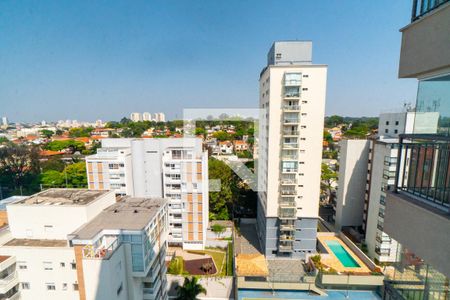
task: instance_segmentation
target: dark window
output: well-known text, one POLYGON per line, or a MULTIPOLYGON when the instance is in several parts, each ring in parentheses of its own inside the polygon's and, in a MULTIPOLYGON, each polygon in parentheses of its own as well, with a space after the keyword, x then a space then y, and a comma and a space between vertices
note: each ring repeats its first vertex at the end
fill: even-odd
POLYGON ((397 121, 396 120, 395 125, 399 125, 399 121, 397 121))
POLYGON ((388 133, 388 129, 385 129, 385 133, 388 133))
POLYGON ((389 125, 389 121, 386 121, 386 125, 389 125))

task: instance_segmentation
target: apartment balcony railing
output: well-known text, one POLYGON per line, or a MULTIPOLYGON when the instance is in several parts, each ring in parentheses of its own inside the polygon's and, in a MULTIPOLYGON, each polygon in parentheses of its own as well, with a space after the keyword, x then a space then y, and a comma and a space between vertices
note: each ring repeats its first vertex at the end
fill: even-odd
POLYGON ((285 93, 284 96, 284 98, 298 98, 300 97, 300 93, 298 92, 288 92, 290 93, 285 93))
POLYGON ((282 168, 282 172, 285 173, 295 173, 299 170, 296 168, 282 168))
POLYGON ((291 179, 282 179, 281 182, 282 185, 296 185, 297 183, 297 182, 295 178, 291 179))
POLYGON ((19 281, 16 270, 5 277, 1 279, 0 280, 0 294, 5 294, 20 282, 19 281))
POLYGON ((395 191, 409 194, 426 203, 450 213, 450 137, 446 136, 430 135, 419 135, 409 134, 400 136, 397 164, 395 191))
POLYGON ((298 147, 298 143, 283 143, 283 148, 288 149, 297 149, 298 147))
POLYGON ((298 105, 284 105, 283 108, 283 110, 290 111, 298 111, 300 110, 300 106, 298 105))
POLYGON ((280 231, 294 231, 295 229, 295 225, 293 224, 282 224, 284 223, 280 224, 280 231))
POLYGON ((295 135, 293 136, 299 135, 299 131, 297 130, 284 130, 283 133, 283 135, 295 135))
POLYGON ((281 195, 288 195, 293 196, 291 195, 296 195, 296 193, 297 193, 295 189, 282 189, 281 191, 281 195))
POLYGON ((280 243, 279 247, 278 247, 280 252, 292 252, 293 250, 293 245, 292 243, 288 243, 282 244, 280 243))
POLYGON ((298 160, 298 156, 296 155, 282 155, 282 160, 292 161, 296 161, 298 160))
POLYGON ((428 13, 436 9, 442 5, 448 2, 450 2, 450 0, 413 0, 413 6, 412 11, 411 22, 412 22, 418 19, 428 13))
POLYGON ((299 79, 285 79, 284 81, 284 85, 287 86, 300 86, 301 84, 301 80, 299 79))
POLYGON ((300 123, 300 119, 296 118, 285 118, 284 120, 284 124, 296 124, 300 123))
POLYGON ((287 220, 296 219, 296 208, 284 207, 280 207, 279 210, 279 218, 287 220))
POLYGON ((100 245, 99 246, 89 245, 84 246, 82 250, 83 258, 90 259, 109 259, 116 249, 120 246, 122 242, 120 238, 115 238, 108 246, 100 245))

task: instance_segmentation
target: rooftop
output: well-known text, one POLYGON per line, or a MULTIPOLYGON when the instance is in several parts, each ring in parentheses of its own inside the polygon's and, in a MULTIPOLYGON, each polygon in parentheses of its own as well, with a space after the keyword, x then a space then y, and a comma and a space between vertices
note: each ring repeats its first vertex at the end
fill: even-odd
POLYGON ((99 197, 109 192, 109 191, 92 190, 82 189, 49 189, 33 195, 24 199, 20 201, 15 202, 14 205, 79 205, 86 205, 95 200, 99 197))
POLYGON ((35 239, 13 239, 11 240, 2 246, 14 246, 33 247, 66 247, 67 245, 67 241, 65 240, 55 240, 35 239))
POLYGON ((162 198, 135 198, 127 196, 120 201, 102 211, 100 214, 91 221, 80 228, 73 233, 76 239, 89 239, 94 238, 97 234, 103 230, 143 230, 157 214, 167 201, 162 198))

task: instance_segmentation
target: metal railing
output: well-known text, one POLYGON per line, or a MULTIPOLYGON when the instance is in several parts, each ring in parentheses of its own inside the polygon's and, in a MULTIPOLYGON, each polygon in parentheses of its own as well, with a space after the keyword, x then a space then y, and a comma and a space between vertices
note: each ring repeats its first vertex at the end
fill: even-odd
POLYGON ((408 134, 400 136, 397 164, 396 177, 394 191, 410 194, 421 200, 431 203, 435 207, 440 208, 450 213, 450 137, 434 135, 420 135, 408 134))
POLYGON ((450 0, 413 0, 413 5, 411 18, 411 22, 412 22, 418 19, 428 13, 436 9, 444 4, 448 2, 450 2, 450 0))

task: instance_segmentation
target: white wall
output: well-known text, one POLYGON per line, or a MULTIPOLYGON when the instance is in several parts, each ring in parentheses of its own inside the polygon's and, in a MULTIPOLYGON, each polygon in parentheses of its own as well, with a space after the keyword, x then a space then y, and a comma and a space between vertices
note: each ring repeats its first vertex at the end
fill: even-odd
POLYGON ((102 210, 115 203, 115 196, 114 192, 109 192, 86 205, 63 205, 57 206, 53 205, 31 204, 7 204, 7 211, 11 233, 14 238, 21 239, 53 239, 66 240, 68 235, 93 218, 102 210))
POLYGON ((21 300, 51 299, 60 300, 60 299, 75 300, 79 300, 79 292, 73 289, 73 284, 77 282, 77 274, 76 269, 72 269, 71 264, 75 259, 73 248, 67 247, 18 247, 2 246, 0 249, 0 255, 7 255, 16 256, 17 266, 23 262, 27 267, 27 269, 21 269, 17 268, 18 275, 20 282, 26 282, 30 283, 30 290, 21 290, 21 300), (57 290, 51 291, 47 291, 46 283, 54 283, 57 290), (44 266, 43 262, 51 262, 53 270, 44 270, 44 266), (67 283, 67 290, 63 290, 63 283, 67 283), (62 262, 66 266, 60 266, 62 262))
POLYGON ((367 140, 341 140, 340 145, 339 174, 336 206, 335 227, 338 232, 344 226, 361 226, 363 222, 364 200, 368 167, 369 147, 370 142, 367 140))

